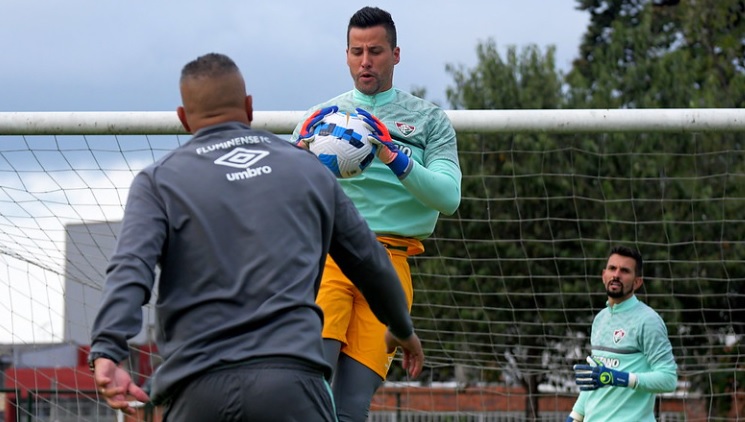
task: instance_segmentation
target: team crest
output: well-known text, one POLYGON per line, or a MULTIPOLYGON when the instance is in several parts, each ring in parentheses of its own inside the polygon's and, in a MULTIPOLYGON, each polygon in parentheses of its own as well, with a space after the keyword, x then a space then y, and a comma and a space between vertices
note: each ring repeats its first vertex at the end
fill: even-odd
POLYGON ((395 122, 396 127, 398 128, 399 132, 405 136, 408 136, 415 132, 416 128, 415 127, 405 123, 399 122, 395 122))
POLYGON ((622 329, 615 329, 613 333, 613 341, 616 345, 617 344, 624 338, 626 334, 624 330, 622 329))

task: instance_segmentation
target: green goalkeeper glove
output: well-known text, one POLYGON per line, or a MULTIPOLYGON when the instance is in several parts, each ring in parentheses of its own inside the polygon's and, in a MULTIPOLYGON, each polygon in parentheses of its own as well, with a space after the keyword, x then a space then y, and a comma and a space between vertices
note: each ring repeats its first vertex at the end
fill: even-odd
POLYGON ((581 391, 589 391, 608 386, 629 387, 633 388, 636 384, 636 376, 631 373, 615 370, 608 368, 600 361, 590 356, 586 358, 588 365, 574 365, 573 368, 575 372, 575 380, 581 391))

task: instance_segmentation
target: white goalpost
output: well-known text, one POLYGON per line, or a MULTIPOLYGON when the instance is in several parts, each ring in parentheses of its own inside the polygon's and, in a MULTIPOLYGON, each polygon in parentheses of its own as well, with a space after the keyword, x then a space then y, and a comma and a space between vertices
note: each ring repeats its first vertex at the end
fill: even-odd
MULTIPOLYGON (((519 420, 564 421, 577 395, 570 368, 588 353, 591 319, 605 303, 599 274, 610 247, 622 243, 639 248, 645 256, 645 284, 638 296, 657 310, 666 321, 679 370, 679 390, 657 397, 657 416, 660 421, 733 421, 745 417, 745 348, 745 136, 745 109, 627 109, 619 110, 446 110, 458 134, 463 200, 455 216, 441 216, 433 237, 424 241, 426 252, 412 259, 415 296, 412 314, 427 355, 427 369, 419 380, 407 380, 400 370, 393 370, 373 401, 369 422, 431 421, 500 422, 519 420)), ((0 112, 0 381, 0 420, 96 421, 116 418, 97 395, 85 364, 90 325, 97 310, 107 259, 114 245, 132 177, 141 169, 190 139, 173 112, 0 112)), ((138 382, 145 382, 160 362, 154 343, 154 314, 148 305, 142 332, 132 341, 133 353, 126 364, 138 382)), ((253 127, 287 136, 304 115, 303 111, 255 111, 253 127)), ((158 420, 158 409, 143 406, 134 420, 158 420)))
MULTIPOLYGON (((551 133, 623 132, 653 131, 658 132, 694 132, 745 131, 745 109, 709 109, 590 109, 568 110, 446 110, 447 114, 457 131, 488 133, 546 132, 551 133)), ((0 135, 90 135, 113 134, 125 135, 140 134, 185 134, 174 112, 0 112, 0 135)), ((302 119, 304 111, 256 111, 253 124, 255 128, 283 134, 291 133, 297 123, 302 119)))

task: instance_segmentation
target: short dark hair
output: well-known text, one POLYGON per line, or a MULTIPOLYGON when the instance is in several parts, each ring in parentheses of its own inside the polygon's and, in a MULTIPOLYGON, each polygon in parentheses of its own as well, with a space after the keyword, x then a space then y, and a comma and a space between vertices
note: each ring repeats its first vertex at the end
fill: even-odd
POLYGON ((611 250, 608 257, 615 254, 631 258, 632 258, 636 261, 635 272, 637 277, 641 277, 643 273, 643 259, 641 254, 638 250, 625 246, 614 246, 611 250))
POLYGON ((347 30, 347 47, 349 44, 349 33, 352 28, 359 28, 363 29, 378 26, 382 26, 386 29, 387 37, 392 50, 397 46, 397 36, 395 24, 390 13, 380 8, 367 6, 357 11, 350 19, 347 30))
POLYGON ((184 66, 181 73, 181 82, 186 78, 215 77, 240 71, 234 61, 226 55, 217 53, 208 53, 197 58, 184 66))

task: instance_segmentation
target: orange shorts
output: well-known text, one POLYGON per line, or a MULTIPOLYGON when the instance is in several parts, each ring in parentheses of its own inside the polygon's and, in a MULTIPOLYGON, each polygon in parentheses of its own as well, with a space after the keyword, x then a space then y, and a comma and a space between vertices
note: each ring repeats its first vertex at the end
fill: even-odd
MULTIPOLYGON (((319 291, 316 302, 324 312, 324 320, 323 337, 337 340, 342 343, 341 352, 370 368, 385 379, 395 353, 387 354, 383 337, 387 328, 376 318, 362 294, 344 275, 329 255, 326 262, 319 291)), ((414 255, 424 252, 423 246, 420 241, 414 239, 379 236, 378 240, 386 246, 390 258, 402 284, 410 310, 413 299, 413 288, 410 267, 406 258, 410 255, 414 255)))

